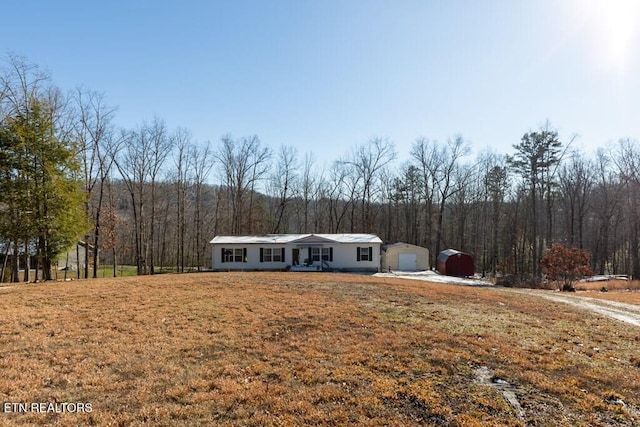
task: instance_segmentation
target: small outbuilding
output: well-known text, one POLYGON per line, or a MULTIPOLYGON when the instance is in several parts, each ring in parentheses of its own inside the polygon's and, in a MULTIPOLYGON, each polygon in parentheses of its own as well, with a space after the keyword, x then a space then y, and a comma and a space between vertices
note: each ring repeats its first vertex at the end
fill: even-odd
POLYGON ((474 275, 475 272, 473 256, 453 249, 448 249, 439 253, 437 259, 437 270, 442 274, 450 276, 465 277, 474 275))
POLYGON ((382 271, 424 271, 430 269, 429 256, 429 250, 426 248, 406 243, 398 243, 382 246, 381 263, 381 267, 382 271))
POLYGON ((74 246, 69 248, 69 249, 58 256, 58 270, 63 271, 80 271, 84 270, 87 264, 87 259, 89 266, 93 264, 94 247, 91 245, 83 241, 78 241, 74 246))

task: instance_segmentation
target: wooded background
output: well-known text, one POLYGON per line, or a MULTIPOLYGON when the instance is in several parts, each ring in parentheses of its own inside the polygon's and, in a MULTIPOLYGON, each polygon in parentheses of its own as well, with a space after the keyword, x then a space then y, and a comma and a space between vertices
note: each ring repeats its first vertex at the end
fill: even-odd
POLYGON ((17 270, 35 266, 36 278, 27 276, 24 280, 51 279, 51 266, 56 257, 78 240, 88 242, 96 251, 82 277, 98 276, 99 265, 135 264, 138 274, 208 269, 211 264, 208 243, 215 235, 282 233, 375 233, 386 243, 403 242, 429 247, 433 258, 443 249, 454 248, 474 255, 479 273, 511 275, 534 282, 541 277, 540 260, 553 242, 588 250, 593 271, 600 274, 629 274, 640 278, 639 242, 640 148, 635 139, 627 138, 606 144, 593 155, 574 149, 571 141, 561 141, 550 123, 534 131, 525 131, 507 155, 486 150, 472 155, 469 143, 457 135, 444 142, 419 136, 408 153, 398 153, 393 141, 380 137, 358 142, 328 164, 318 162, 312 152, 300 153, 295 147, 264 144, 257 135, 241 136, 225 135, 215 141, 195 141, 187 128, 171 129, 157 116, 128 130, 117 126, 116 108, 107 104, 104 95, 83 87, 64 94, 39 67, 21 57, 11 55, 0 75, 0 259, 6 280, 18 280, 17 270))

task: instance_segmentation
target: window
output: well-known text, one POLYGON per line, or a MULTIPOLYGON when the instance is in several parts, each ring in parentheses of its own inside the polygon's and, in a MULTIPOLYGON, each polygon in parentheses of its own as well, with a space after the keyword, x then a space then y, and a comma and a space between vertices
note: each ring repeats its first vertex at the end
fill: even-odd
POLYGON ((237 248, 233 249, 227 248, 222 248, 222 253, 221 255, 222 263, 238 263, 247 262, 247 248, 237 248))
POLYGON ((313 261, 333 261, 333 248, 309 248, 309 258, 313 261))
POLYGON ((310 247, 309 250, 309 258, 313 261, 326 261, 333 262, 333 248, 329 247, 330 248, 320 247, 310 247))
POLYGON ((260 248, 260 262, 285 262, 284 256, 285 248, 260 248))
POLYGON ((371 261, 373 260, 372 251, 372 247, 358 247, 357 257, 357 261, 371 261))

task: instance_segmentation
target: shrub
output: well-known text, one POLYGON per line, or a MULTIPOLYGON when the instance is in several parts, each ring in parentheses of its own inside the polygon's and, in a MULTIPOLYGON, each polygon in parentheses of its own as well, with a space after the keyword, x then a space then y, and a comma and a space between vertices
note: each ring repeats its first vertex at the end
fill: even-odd
POLYGON ((564 291, 575 291, 575 283, 579 278, 594 274, 589 266, 589 253, 584 250, 566 246, 559 244, 554 244, 547 251, 541 262, 542 271, 546 276, 549 281, 554 282, 564 291))

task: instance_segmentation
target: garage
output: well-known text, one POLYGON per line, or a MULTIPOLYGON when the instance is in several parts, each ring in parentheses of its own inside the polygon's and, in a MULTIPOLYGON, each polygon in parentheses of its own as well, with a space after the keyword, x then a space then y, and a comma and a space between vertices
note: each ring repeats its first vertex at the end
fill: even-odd
POLYGON ((393 244, 382 246, 381 265, 382 271, 422 271, 429 270, 430 266, 429 259, 429 250, 423 247, 401 242, 393 244))

